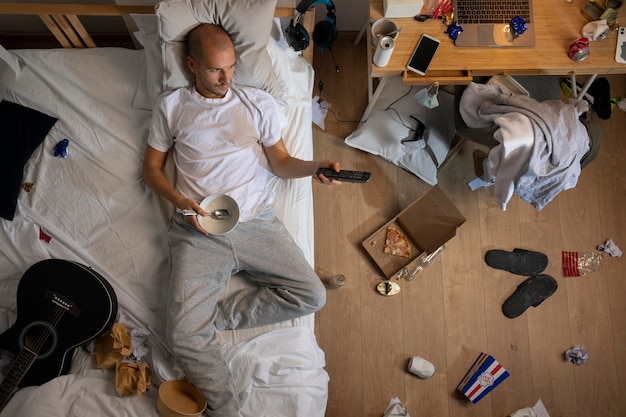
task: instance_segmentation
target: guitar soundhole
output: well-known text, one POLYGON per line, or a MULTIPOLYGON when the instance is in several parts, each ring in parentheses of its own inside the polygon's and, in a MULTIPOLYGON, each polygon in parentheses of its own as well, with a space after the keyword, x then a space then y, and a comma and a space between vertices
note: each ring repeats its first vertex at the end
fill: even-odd
POLYGON ((22 329, 19 340, 20 347, 21 351, 25 349, 37 355, 37 359, 43 359, 48 356, 54 351, 57 344, 57 334, 54 328, 51 324, 44 321, 33 321, 22 329))

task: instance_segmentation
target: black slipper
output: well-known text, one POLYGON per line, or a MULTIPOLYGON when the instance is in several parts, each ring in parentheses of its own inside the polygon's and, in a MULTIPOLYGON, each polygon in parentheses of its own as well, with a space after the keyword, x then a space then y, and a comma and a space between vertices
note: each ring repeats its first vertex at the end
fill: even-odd
POLYGON ((603 77, 597 79, 593 82, 587 92, 594 97, 594 101, 592 105, 593 110, 594 110, 600 119, 609 119, 612 113, 610 89, 609 81, 603 77))
POLYGON ((511 252, 500 250, 490 250, 485 253, 485 262, 490 266, 494 268, 504 270, 515 274, 527 276, 538 274, 545 270, 548 264, 548 259, 546 255, 539 252, 516 248, 511 252))
POLYGON ((531 306, 536 307, 553 294, 557 290, 558 285, 555 279, 549 275, 541 274, 532 276, 527 279, 518 286, 516 291, 506 300, 502 306, 502 310, 505 316, 509 318, 516 318, 525 312, 527 308, 531 306))

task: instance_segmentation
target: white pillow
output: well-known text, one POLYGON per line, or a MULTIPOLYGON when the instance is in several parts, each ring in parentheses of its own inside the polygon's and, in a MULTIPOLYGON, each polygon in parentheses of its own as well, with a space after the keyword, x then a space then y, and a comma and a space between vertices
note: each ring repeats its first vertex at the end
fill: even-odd
POLYGON ((276 17, 274 21, 272 32, 266 49, 271 60, 274 71, 283 91, 286 96, 284 103, 279 101, 279 104, 284 105, 302 107, 311 107, 311 93, 313 89, 313 82, 314 75, 312 66, 302 57, 301 53, 293 50, 287 43, 283 35, 282 22, 281 18, 276 17))
POLYGON ((166 0, 157 4, 155 9, 158 19, 164 70, 164 89, 173 89, 190 85, 193 79, 187 68, 186 59, 186 39, 189 32, 200 23, 213 23, 222 26, 230 35, 236 51, 237 61, 233 83, 265 89, 278 100, 282 101, 286 96, 273 70, 271 61, 266 49, 272 28, 276 0, 166 0))
POLYGON ((419 90, 428 86, 403 86, 400 77, 389 77, 366 122, 362 124, 349 136, 345 139, 345 144, 378 156, 414 174, 430 185, 437 185, 437 168, 444 161, 455 133, 454 126, 454 97, 450 94, 443 92, 438 93, 439 106, 433 109, 429 109, 419 104, 414 97, 419 90), (401 139, 410 138, 414 135, 409 127, 415 128, 416 122, 411 119, 411 114, 422 122, 428 128, 427 148, 416 148, 401 143, 401 139))
POLYGON ((0 45, 0 101, 2 101, 5 92, 7 88, 11 86, 15 81, 21 69, 19 63, 18 59, 8 52, 5 48, 0 45))
POLYGON ((163 90, 163 80, 164 74, 163 61, 158 33, 158 18, 153 14, 130 14, 139 31, 132 33, 144 49, 145 55, 145 61, 144 68, 133 102, 133 108, 151 110, 156 99, 163 90))

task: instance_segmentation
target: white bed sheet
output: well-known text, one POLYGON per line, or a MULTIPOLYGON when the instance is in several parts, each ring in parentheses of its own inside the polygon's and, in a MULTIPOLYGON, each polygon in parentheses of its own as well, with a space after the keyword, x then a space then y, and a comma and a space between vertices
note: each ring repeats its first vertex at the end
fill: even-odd
MULTIPOLYGON (((166 379, 180 377, 164 343, 163 294, 167 289, 169 273, 166 233, 171 209, 142 183, 140 172, 150 116, 149 111, 132 107, 134 99, 146 85, 141 80, 145 62, 144 52, 115 48, 100 48, 89 50, 69 50, 11 51, 19 59, 22 68, 18 80, 4 98, 60 118, 46 139, 31 157, 25 169, 24 181, 34 183, 33 191, 21 194, 15 219, 0 224, 0 331, 7 329, 15 319, 15 295, 20 277, 29 266, 42 259, 59 258, 77 261, 93 267, 111 283, 117 294, 120 308, 119 320, 131 328, 144 328, 150 331, 148 360, 151 366, 155 385, 166 379), (53 145, 65 138, 70 140, 69 155, 66 159, 53 156, 53 145), (39 238, 42 231, 51 238, 48 242, 39 238)), ((328 375, 325 370, 324 354, 318 346, 313 331, 314 315, 262 328, 222 332, 220 336, 244 402, 246 416, 324 416, 326 403, 328 375)), ((120 408, 129 416, 157 415, 155 404, 156 388, 138 397, 119 398, 113 388, 113 372, 94 369, 94 358, 78 350, 70 375, 57 378, 42 386, 25 388, 18 392, 0 416, 68 416, 119 415, 120 408)), ((271 39, 268 48, 277 72, 291 87, 291 100, 283 109, 290 122, 282 134, 293 155, 306 159, 312 158, 312 141, 310 100, 313 83, 312 69, 280 40, 271 39)), ((270 183, 277 193, 275 209, 311 264, 313 260, 313 221, 311 179, 285 180, 272 177, 270 183)), ((228 292, 249 284, 243 278, 233 277, 228 292)))

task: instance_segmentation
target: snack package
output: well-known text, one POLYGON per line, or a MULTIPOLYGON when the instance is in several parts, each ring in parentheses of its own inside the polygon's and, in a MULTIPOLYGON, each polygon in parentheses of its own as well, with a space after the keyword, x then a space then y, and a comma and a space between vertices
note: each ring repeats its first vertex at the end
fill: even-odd
POLYGON ((588 253, 568 251, 562 251, 562 271, 564 277, 576 277, 585 275, 588 273, 593 272, 598 270, 604 254, 600 252, 588 252, 588 253))
POLYGON ((151 382, 151 373, 146 362, 136 363, 122 361, 116 363, 115 387, 117 394, 121 397, 125 396, 142 394, 149 389, 151 382))
POLYGON ((114 323, 110 332, 110 333, 104 335, 95 340, 96 364, 99 369, 111 369, 115 367, 117 363, 132 353, 131 338, 127 328, 123 323, 114 323))

